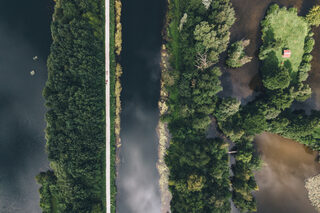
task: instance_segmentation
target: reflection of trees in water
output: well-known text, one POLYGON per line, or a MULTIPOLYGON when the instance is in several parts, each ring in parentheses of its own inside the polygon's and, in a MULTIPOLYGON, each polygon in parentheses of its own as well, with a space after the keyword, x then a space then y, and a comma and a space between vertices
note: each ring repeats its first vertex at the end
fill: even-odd
POLYGON ((255 74, 249 83, 249 88, 253 90, 253 91, 257 91, 257 92, 262 90, 263 86, 260 74, 258 73, 256 74, 255 74))

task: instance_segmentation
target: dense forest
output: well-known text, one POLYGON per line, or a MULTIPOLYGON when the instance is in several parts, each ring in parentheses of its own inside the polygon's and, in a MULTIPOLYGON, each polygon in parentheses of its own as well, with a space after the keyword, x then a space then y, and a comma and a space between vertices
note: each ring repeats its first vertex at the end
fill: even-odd
POLYGON ((45 132, 47 142, 46 147, 52 171, 42 172, 37 177, 38 182, 42 185, 40 189, 40 205, 44 213, 59 212, 73 213, 86 212, 105 212, 105 150, 105 81, 104 40, 104 2, 92 0, 57 0, 55 7, 51 28, 53 42, 51 46, 50 53, 47 64, 48 68, 48 78, 43 93, 46 101, 45 103, 48 110, 46 114, 47 127, 45 132))
MULTIPOLYGON (((277 5, 271 5, 265 17, 261 22, 263 42, 259 52, 259 57, 261 64, 259 72, 262 80, 262 88, 259 97, 243 106, 237 99, 230 97, 219 99, 217 95, 222 89, 219 78, 221 74, 220 69, 216 65, 219 60, 219 55, 228 48, 230 34, 229 29, 235 21, 235 13, 229 0, 195 0, 188 2, 176 0, 169 3, 168 18, 170 23, 167 28, 167 47, 170 58, 171 69, 163 75, 168 95, 167 101, 168 111, 162 118, 167 123, 171 138, 170 146, 167 151, 166 163, 170 171, 169 180, 169 188, 172 194, 171 212, 230 212, 230 198, 231 194, 234 205, 242 212, 253 212, 257 210, 256 203, 252 191, 259 189, 255 181, 253 171, 259 169, 261 161, 253 145, 254 136, 265 132, 271 132, 297 141, 319 151, 320 137, 320 113, 315 111, 308 115, 303 111, 292 111, 290 107, 294 101, 303 102, 311 96, 311 89, 305 81, 311 68, 310 62, 312 58, 311 52, 315 43, 313 38, 312 25, 316 25, 311 17, 312 9, 306 18, 298 16, 295 8, 281 8, 277 5), (209 126, 213 121, 217 123, 219 133, 227 138, 235 144, 229 152, 227 140, 207 138, 207 133, 209 126), (228 154, 232 154, 235 159, 235 163, 231 165, 232 175, 229 174, 230 163, 228 154), (292 57, 283 57, 284 50, 292 50, 292 57), (207 190, 214 185, 215 190, 207 190)), ((228 66, 235 68, 249 62, 252 58, 245 55, 244 48, 248 45, 248 41, 242 40, 230 45, 226 62, 228 66)))
POLYGON ((207 1, 196 0, 190 1, 173 0, 169 5, 169 19, 167 48, 170 56, 170 64, 173 68, 164 77, 164 82, 169 95, 167 101, 168 111, 162 118, 168 125, 171 136, 171 141, 165 160, 170 171, 169 182, 169 187, 173 197, 171 204, 171 212, 229 212, 231 208, 229 199, 231 198, 229 172, 228 144, 219 138, 206 138, 206 132, 212 120, 211 116, 215 110, 215 106, 218 100, 216 94, 222 90, 219 78, 221 74, 219 67, 213 67, 219 60, 219 55, 227 49, 229 42, 230 34, 229 29, 235 21, 235 13, 230 2, 225 0, 207 1))

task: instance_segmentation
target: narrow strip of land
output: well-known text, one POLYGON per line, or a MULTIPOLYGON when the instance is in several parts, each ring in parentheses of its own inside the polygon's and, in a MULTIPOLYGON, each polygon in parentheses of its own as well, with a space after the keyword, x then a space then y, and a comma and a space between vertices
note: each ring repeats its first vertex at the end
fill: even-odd
POLYGON ((107 213, 111 213, 110 184, 110 81, 109 70, 110 66, 109 55, 110 35, 109 36, 110 22, 110 15, 109 17, 110 11, 109 12, 110 4, 110 0, 105 0, 105 90, 106 88, 105 95, 105 102, 106 108, 105 106, 106 114, 106 211, 107 213))

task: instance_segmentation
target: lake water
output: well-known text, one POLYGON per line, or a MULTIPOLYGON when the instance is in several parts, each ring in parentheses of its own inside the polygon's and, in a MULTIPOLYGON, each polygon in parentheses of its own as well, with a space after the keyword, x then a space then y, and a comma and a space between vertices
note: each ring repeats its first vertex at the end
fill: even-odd
POLYGON ((160 197, 158 183, 159 176, 156 168, 158 141, 156 130, 159 117, 159 113, 157 103, 159 98, 160 80, 160 60, 161 32, 165 9, 165 0, 139 0, 133 1, 127 0, 123 0, 123 11, 122 15, 123 33, 123 49, 121 59, 121 63, 123 67, 123 75, 121 79, 123 87, 121 97, 123 110, 121 116, 121 135, 122 145, 120 155, 120 161, 118 178, 117 183, 118 188, 117 203, 117 209, 119 213, 156 213, 160 212, 160 197))
POLYGON ((47 155, 45 152, 45 147, 44 130, 45 126, 44 117, 45 112, 44 101, 41 94, 47 77, 46 61, 49 51, 51 34, 49 25, 51 17, 52 0, 33 0, 27 1, 9 0, 0 0, 0 119, 0 212, 7 213, 40 213, 38 186, 34 178, 40 171, 44 171, 48 169, 47 155), (37 55, 39 59, 33 62, 33 56, 37 55), (29 72, 35 70, 35 75, 31 76, 29 72))

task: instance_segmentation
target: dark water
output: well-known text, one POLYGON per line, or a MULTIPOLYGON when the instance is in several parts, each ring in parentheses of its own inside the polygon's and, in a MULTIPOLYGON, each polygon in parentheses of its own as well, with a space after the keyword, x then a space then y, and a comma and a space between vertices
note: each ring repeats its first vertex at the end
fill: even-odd
POLYGON ((123 0, 123 11, 122 15, 123 31, 123 49, 121 61, 123 68, 123 73, 122 80, 123 90, 121 95, 123 111, 121 117, 121 134, 122 144, 120 157, 121 161, 119 166, 117 208, 119 213, 153 213, 160 212, 160 196, 158 186, 158 181, 159 177, 156 168, 158 141, 156 133, 156 128, 159 117, 157 102, 159 98, 160 80, 160 68, 159 64, 160 60, 161 32, 165 8, 165 0, 139 0, 133 1, 127 0, 123 0))
POLYGON ((35 181, 35 176, 41 171, 48 169, 48 162, 44 147, 45 143, 44 134, 44 130, 45 126, 44 117, 45 110, 44 103, 41 93, 47 77, 46 60, 49 50, 51 36, 49 27, 50 17, 51 0, 31 0, 27 1, 9 0, 0 0, 0 119, 0 213, 40 213, 39 202, 38 186, 35 181), (36 55, 39 57, 39 61, 33 61, 32 57, 36 55), (35 77, 30 75, 31 69, 36 71, 35 77))
MULTIPOLYGON (((310 204, 307 197, 307 192, 303 185, 305 179, 320 172, 319 164, 315 162, 315 157, 316 153, 308 151, 301 145, 293 141, 274 135, 268 133, 256 137, 257 149, 261 154, 262 158, 265 163, 261 170, 256 175, 256 179, 260 190, 255 193, 258 204, 258 212, 265 213, 311 213, 316 211, 310 204)), ((305 15, 310 8, 315 4, 319 4, 319 1, 309 0, 280 0, 276 1, 266 0, 252 1, 254 0, 231 0, 236 11, 237 23, 232 27, 231 34, 231 42, 242 39, 250 39, 251 43, 247 50, 248 55, 254 57, 251 63, 247 64, 241 68, 236 70, 225 68, 222 78, 222 82, 224 89, 221 95, 237 97, 244 103, 253 99, 257 93, 253 90, 261 85, 258 74, 259 68, 258 54, 261 43, 260 22, 263 18, 267 9, 271 3, 277 3, 282 6, 299 8, 299 15, 305 15)), ((320 76, 319 72, 320 66, 320 61, 316 59, 320 58, 320 28, 314 29, 315 34, 316 44, 313 54, 312 68, 308 81, 313 91, 312 98, 305 103, 301 104, 295 103, 294 107, 308 110, 313 109, 320 109, 320 76)))

